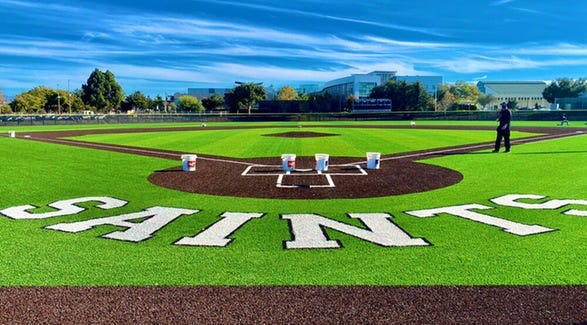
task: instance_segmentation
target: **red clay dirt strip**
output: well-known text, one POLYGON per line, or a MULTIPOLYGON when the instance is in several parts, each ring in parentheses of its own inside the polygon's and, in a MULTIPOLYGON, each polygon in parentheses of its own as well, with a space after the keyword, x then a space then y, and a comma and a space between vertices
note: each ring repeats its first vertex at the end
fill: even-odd
MULTIPOLYGON (((469 323, 492 324, 587 324, 587 285, 575 286, 277 286, 115 287, 0 287, 0 324, 139 323, 259 323, 296 324, 300 323, 455 324, 469 323)), ((368 175, 359 175, 365 164, 351 157, 330 157, 330 171, 336 187, 314 188, 299 186, 284 192, 275 186, 275 177, 263 177, 263 174, 277 173, 281 167, 275 158, 239 159, 198 155, 198 173, 183 173, 180 167, 155 172, 148 178, 154 184, 184 191, 218 195, 254 197, 320 199, 386 196, 425 191, 454 184, 463 179, 459 172, 414 161, 428 157, 464 153, 492 148, 492 141, 486 143, 403 154, 382 156, 382 169, 365 171, 368 175), (214 169, 215 178, 222 174, 224 178, 216 182, 203 182, 204 177, 214 169), (249 172, 257 176, 241 176, 250 165, 249 172), (372 186, 375 179, 391 180, 372 186), (235 184, 236 179, 246 180, 235 184)), ((220 129, 212 128, 191 127, 187 128, 160 128, 117 130, 96 130, 24 133, 17 136, 34 140, 171 159, 179 161, 180 152, 99 144, 63 139, 67 137, 93 133, 120 133, 220 129)), ((540 133, 540 136, 512 141, 515 151, 515 144, 581 134, 584 129, 562 128, 521 128, 517 131, 540 133)), ((321 185, 326 184, 321 175, 303 175, 294 173, 289 181, 284 180, 284 184, 294 185, 308 182, 321 185)), ((313 157, 299 157, 295 167, 312 169, 313 157)), ((313 134, 304 130, 286 136, 336 136, 335 132, 326 134, 313 134)), ((464 127, 440 127, 446 129, 464 129, 464 127)), ((370 126, 381 128, 402 126, 370 126)))
POLYGON ((587 319, 587 290, 585 286, 518 286, 423 286, 419 287, 405 286, 382 287, 378 286, 298 286, 276 287, 272 286, 226 287, 199 286, 195 287, 8 287, 0 288, 0 323, 5 324, 230 324, 580 324, 587 319))

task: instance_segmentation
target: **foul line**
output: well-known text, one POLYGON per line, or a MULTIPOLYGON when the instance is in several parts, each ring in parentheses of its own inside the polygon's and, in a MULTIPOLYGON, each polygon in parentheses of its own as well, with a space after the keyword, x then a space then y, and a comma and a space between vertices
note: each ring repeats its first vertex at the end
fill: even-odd
MULTIPOLYGON (((176 158, 180 159, 182 153, 172 153, 164 151, 156 151, 152 150, 127 147, 112 145, 100 144, 96 143, 62 139, 44 138, 35 137, 26 135, 24 138, 29 139, 46 142, 50 142, 69 145, 81 146, 91 148, 106 149, 112 151, 118 151, 133 152, 145 154, 152 156, 167 156, 176 158)), ((237 164, 248 166, 264 166, 262 165, 257 165, 244 162, 222 159, 214 158, 210 158, 198 156, 198 160, 204 160, 237 164)))
MULTIPOLYGON (((17 138, 33 139, 31 140, 57 143, 61 144, 81 146, 89 148, 93 148, 104 149, 112 151, 120 151, 140 153, 151 156, 165 156, 172 157, 176 159, 180 159, 182 153, 172 153, 164 151, 158 151, 136 148, 79 141, 54 138, 48 138, 36 137, 29 135, 25 135, 17 138)), ((402 159, 424 157, 434 155, 444 154, 457 151, 471 151, 478 149, 485 148, 492 145, 491 142, 482 144, 430 151, 395 156, 379 159, 382 161, 397 160, 402 159)), ((585 134, 581 131, 576 131, 572 133, 567 133, 541 136, 518 139, 511 142, 514 144, 524 142, 530 143, 539 142, 565 137, 585 134)), ((202 157, 198 155, 198 159, 211 161, 228 163, 247 166, 249 167, 243 172, 242 176, 254 176, 252 175, 247 175, 248 170, 253 167, 274 167, 277 165, 264 165, 225 159, 202 157)), ((335 165, 338 166, 356 166, 366 162, 362 159, 361 161, 335 165)), ((358 168, 364 173, 361 167, 358 168)))
MULTIPOLYGON (((402 155, 385 158, 382 158, 379 160, 384 161, 395 160, 411 158, 424 157, 433 155, 444 154, 457 151, 472 151, 475 149, 479 149, 488 147, 493 145, 493 143, 484 143, 486 144, 481 144, 447 149, 443 149, 434 151, 429 151, 411 154, 402 155)), ((557 138, 583 134, 582 132, 579 133, 575 132, 574 133, 570 133, 551 135, 540 136, 536 137, 524 138, 511 141, 513 145, 514 144, 522 142, 529 142, 533 143, 545 141, 557 138)), ((363 161, 359 162, 355 162, 342 165, 340 166, 346 166, 359 164, 365 162, 363 161)))

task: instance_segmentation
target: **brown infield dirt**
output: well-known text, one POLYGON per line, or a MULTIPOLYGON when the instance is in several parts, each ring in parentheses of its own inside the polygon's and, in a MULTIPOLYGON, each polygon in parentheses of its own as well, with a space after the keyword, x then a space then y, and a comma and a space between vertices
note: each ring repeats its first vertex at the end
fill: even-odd
MULTIPOLYGON (((301 323, 452 324, 470 323, 491 324, 587 324, 587 285, 575 286, 238 286, 232 287, 212 286, 179 287, 171 286, 149 287, 0 287, 0 324, 136 323, 258 323, 297 324, 301 323)), ((319 175, 314 169, 314 157, 296 157, 296 170, 283 178, 281 184, 292 188, 276 187, 277 174, 282 173, 280 157, 239 159, 198 155, 196 172, 183 172, 180 166, 155 172, 148 178, 153 184, 182 191, 215 195, 288 199, 321 199, 379 197, 427 191, 458 183, 463 176, 455 171, 414 161, 430 157, 492 149, 492 141, 482 144, 403 154, 381 156, 381 169, 367 170, 364 159, 348 157, 330 157, 330 168, 319 175), (328 184, 325 174, 330 174, 335 187, 311 187, 328 184)), ((220 129, 226 127, 189 127, 177 128, 43 132, 16 135, 34 140, 171 159, 179 161, 181 152, 88 143, 63 138, 93 133, 117 133, 220 129)), ((518 131, 538 133, 542 135, 512 141, 514 153, 516 144, 579 134, 585 130, 566 127, 550 128, 519 128, 518 131)), ((265 135, 292 137, 336 136, 338 134, 312 132, 300 131, 265 135)), ((410 126, 369 126, 381 128, 414 128, 410 126)), ((483 129, 452 126, 443 129, 483 129)), ((439 128, 428 126, 418 126, 418 128, 439 128)))

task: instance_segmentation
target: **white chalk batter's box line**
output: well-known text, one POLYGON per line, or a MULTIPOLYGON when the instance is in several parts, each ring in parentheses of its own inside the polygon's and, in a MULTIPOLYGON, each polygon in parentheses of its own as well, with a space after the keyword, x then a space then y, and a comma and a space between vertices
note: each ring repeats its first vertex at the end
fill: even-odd
MULTIPOLYGON (((241 175, 244 176, 277 176, 276 187, 281 188, 333 188, 336 186, 331 176, 365 176, 369 174, 359 165, 353 165, 357 169, 355 172, 341 173, 337 172, 331 173, 324 172, 311 169, 296 169, 293 171, 285 171, 265 173, 255 173, 255 171, 251 172, 253 168, 261 169, 265 168, 271 171, 282 168, 282 165, 267 166, 269 165, 251 165, 246 168, 241 175), (283 184, 284 176, 293 176, 297 177, 310 176, 324 176, 327 182, 327 184, 283 184)), ((330 169, 335 169, 338 167, 349 167, 349 165, 330 165, 330 169)))
POLYGON ((326 172, 318 171, 311 169, 295 169, 293 173, 289 171, 270 172, 266 173, 256 172, 255 171, 251 172, 252 168, 261 169, 266 168, 271 171, 282 168, 281 164, 280 166, 275 165, 273 166, 269 165, 249 165, 241 174, 241 176, 282 176, 286 175, 305 176, 327 175, 332 176, 366 176, 369 174, 359 165, 330 165, 329 168, 334 169, 338 167, 355 167, 357 170, 354 172, 326 172))
MULTIPOLYGON (((276 187, 281 188, 304 188, 302 187, 311 188, 333 188, 336 186, 335 185, 330 174, 322 174, 326 179, 328 183, 327 185, 312 185, 314 184, 306 185, 301 185, 297 184, 285 185, 283 183, 283 178, 288 175, 292 175, 289 172, 288 173, 279 175, 277 179, 276 186, 276 187)), ((304 176, 304 175, 295 175, 298 176, 304 176)), ((310 175, 306 175, 305 176, 309 176, 310 175)), ((314 176, 316 175, 315 173, 314 176)))

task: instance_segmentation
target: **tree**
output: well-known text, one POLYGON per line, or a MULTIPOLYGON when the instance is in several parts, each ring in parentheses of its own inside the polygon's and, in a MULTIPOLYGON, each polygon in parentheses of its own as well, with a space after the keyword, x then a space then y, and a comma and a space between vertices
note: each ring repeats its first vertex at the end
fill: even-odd
POLYGON ((144 110, 149 108, 148 101, 147 97, 146 97, 139 91, 135 91, 134 93, 126 97, 125 102, 125 110, 144 110))
POLYGON ((82 99, 85 104, 92 106, 98 109, 102 109, 108 106, 105 96, 105 83, 106 83, 104 74, 96 68, 90 75, 87 81, 87 83, 82 85, 82 89, 83 93, 82 99))
POLYGON ((69 105, 71 105, 71 112, 80 112, 86 110, 90 110, 84 103, 82 99, 82 95, 83 95, 82 91, 78 89, 78 90, 75 91, 69 94, 68 103, 68 112, 69 110, 69 105))
POLYGON ((12 111, 16 113, 37 113, 41 112, 46 102, 46 99, 36 97, 27 92, 17 95, 10 104, 12 111))
POLYGON ((453 85, 449 86, 449 90, 455 97, 455 103, 458 105, 475 105, 479 103, 479 99, 482 95, 482 94, 478 87, 474 84, 467 83, 462 81, 458 81, 453 85))
POLYGON ((107 70, 105 74, 106 84, 106 98, 109 103, 111 109, 115 109, 120 107, 120 105, 124 99, 124 93, 121 86, 117 82, 113 73, 107 70))
POLYGON ((0 90, 0 105, 2 105, 7 104, 7 100, 4 96, 1 89, 0 90))
POLYGON ((167 102, 166 107, 166 112, 175 112, 177 108, 177 106, 175 102, 173 101, 169 102, 167 102))
POLYGON ((542 94, 545 99, 550 103, 554 103, 556 98, 578 97, 578 94, 587 91, 587 80, 583 78, 574 80, 567 78, 560 78, 548 85, 544 90, 542 94))
POLYGON ((318 93, 313 93, 308 95, 308 100, 311 111, 323 112, 336 111, 340 111, 339 105, 339 101, 334 99, 330 93, 326 91, 327 92, 316 94, 318 93), (336 104, 336 109, 332 109, 334 101, 336 104))
POLYGON ((60 114, 66 112, 68 112, 69 108, 68 103, 68 92, 65 90, 58 90, 60 89, 54 90, 49 88, 39 89, 38 91, 38 87, 33 90, 33 91, 37 90, 38 94, 39 97, 43 96, 47 99, 44 109, 47 112, 52 112, 60 114))
POLYGON ((71 106, 71 112, 75 112, 87 109, 86 108, 81 99, 81 91, 69 92, 65 90, 56 90, 43 86, 38 86, 26 92, 17 95, 10 104, 11 107, 14 112, 23 113, 33 113, 37 114, 42 113, 58 113, 69 112, 71 106))
POLYGON ((434 110, 433 98, 425 91, 425 87, 419 82, 415 83, 409 83, 405 81, 399 81, 391 80, 382 85, 374 87, 371 91, 370 98, 387 98, 392 100, 393 109, 398 111, 421 110, 434 110))
POLYGON ((408 101, 407 105, 411 110, 424 111, 433 110, 434 102, 433 98, 426 92, 424 85, 420 82, 410 84, 412 85, 407 89, 408 93, 407 92, 408 101))
POLYGON ((155 111, 159 111, 164 110, 165 104, 164 99, 159 95, 157 95, 151 102, 150 109, 155 111))
POLYGON ((517 100, 513 99, 512 99, 507 102, 507 107, 512 110, 517 108, 518 104, 517 100))
POLYGON ((350 94, 347 98, 347 109, 352 112, 354 109, 354 105, 357 99, 355 95, 354 94, 350 94))
POLYGON ((108 71, 104 73, 96 68, 90 75, 87 81, 87 83, 82 85, 83 94, 82 98, 85 104, 94 107, 99 110, 103 111, 107 111, 120 108, 120 105, 124 98, 124 94, 120 85, 116 81, 112 72, 108 71))
POLYGON ((53 110, 57 111, 57 93, 53 90, 44 86, 38 86, 26 92, 17 95, 10 104, 13 111, 17 113, 42 113, 53 110), (52 103, 53 97, 55 100, 55 107, 52 103))
POLYGON ((443 95, 439 102, 439 108, 444 111, 446 111, 454 107, 456 99, 456 97, 450 91, 446 91, 443 95))
POLYGON ((8 104, 8 101, 4 96, 1 89, 0 90, 0 114, 3 114, 12 113, 12 109, 11 108, 8 104))
POLYGON ((248 114, 250 114, 253 106, 259 101, 266 99, 267 95, 265 90, 263 86, 259 84, 253 83, 243 83, 226 93, 224 97, 226 102, 229 106, 232 112, 238 112, 241 108, 241 107, 246 109, 248 114))
POLYGON ((6 104, 0 104, 0 114, 8 114, 13 113, 11 108, 10 105, 6 104))
POLYGON ((283 101, 287 101, 296 100, 297 98, 297 94, 294 88, 290 86, 285 86, 280 89, 278 96, 278 100, 283 101))
POLYGON ((213 94, 212 96, 203 99, 202 102, 203 105, 207 111, 210 111, 219 109, 223 109, 224 99, 223 97, 217 94, 213 94))
POLYGON ((275 88, 273 84, 270 84, 266 89, 267 99, 271 100, 275 100, 277 96, 276 97, 277 90, 276 92, 275 88))
POLYGON ((484 108, 489 104, 494 101, 496 100, 496 98, 495 96, 491 94, 487 94, 487 95, 482 94, 478 99, 478 103, 484 108))
POLYGON ((180 110, 192 112, 200 112, 204 110, 204 107, 198 98, 193 96, 184 95, 184 96, 179 97, 178 102, 178 107, 180 110))
POLYGON ((309 95, 303 92, 304 91, 299 91, 297 94, 297 98, 298 100, 307 101, 309 100, 309 95))

